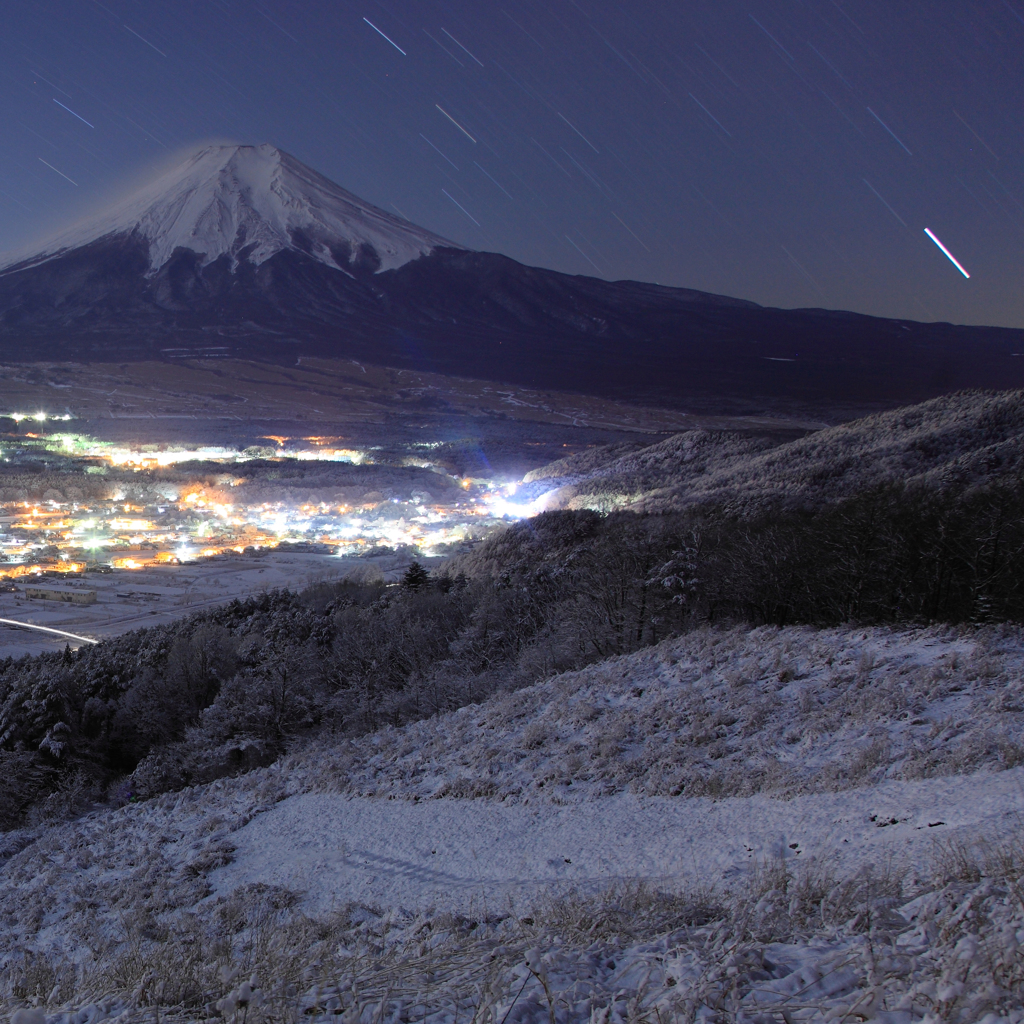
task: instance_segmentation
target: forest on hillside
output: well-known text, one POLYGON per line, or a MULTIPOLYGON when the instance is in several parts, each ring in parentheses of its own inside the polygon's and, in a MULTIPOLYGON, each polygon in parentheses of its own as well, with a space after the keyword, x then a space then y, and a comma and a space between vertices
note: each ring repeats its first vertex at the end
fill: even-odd
POLYGON ((301 593, 278 591, 79 649, 0 662, 0 821, 7 827, 67 814, 98 800, 122 802, 215 779, 268 763, 305 738, 324 731, 354 735, 436 714, 568 670, 650 645, 704 623, 809 624, 1024 621, 1024 479, 1014 475, 955 492, 891 482, 821 507, 767 506, 756 515, 718 503, 662 514, 560 510, 517 523, 431 575, 414 565, 399 586, 366 579, 317 584, 301 593))

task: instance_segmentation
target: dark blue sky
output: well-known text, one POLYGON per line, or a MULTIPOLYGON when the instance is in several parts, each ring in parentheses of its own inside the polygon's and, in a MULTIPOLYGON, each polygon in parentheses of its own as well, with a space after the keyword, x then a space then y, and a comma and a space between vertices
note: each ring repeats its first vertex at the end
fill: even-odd
POLYGON ((700 288, 782 306, 821 306, 918 319, 1024 326, 1024 0, 450 0, 103 0, 0 0, 0 251, 20 246, 110 199, 183 149, 211 139, 274 143, 370 201, 466 245, 563 271, 700 288), (923 232, 928 226, 972 276, 967 281, 923 232))

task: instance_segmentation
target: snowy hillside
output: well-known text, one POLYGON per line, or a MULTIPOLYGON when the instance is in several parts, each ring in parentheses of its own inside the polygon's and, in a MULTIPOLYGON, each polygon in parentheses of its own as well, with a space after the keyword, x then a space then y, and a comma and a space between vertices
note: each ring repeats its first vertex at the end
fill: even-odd
POLYGON ((0 851, 0 980, 11 1008, 38 1006, 43 1013, 14 1024, 90 1024, 101 1019, 187 1021, 244 1014, 245 1019, 450 1024, 471 1018, 489 1024, 768 1019, 974 1022, 1023 1019, 1022 786, 1019 745, 1024 638, 1016 627, 959 630, 706 630, 421 723, 344 742, 323 742, 267 769, 136 804, 8 834, 0 851))
POLYGON ((592 508, 605 511, 621 507, 649 513, 702 503, 732 502, 755 507, 774 500, 821 503, 894 481, 922 483, 932 487, 963 488, 980 481, 1015 476, 1024 464, 1024 403, 1021 391, 972 392, 947 395, 913 406, 869 416, 784 443, 738 434, 690 430, 636 451, 612 447, 560 460, 529 473, 520 494, 528 498, 545 494, 545 508, 592 508))
POLYGON ((149 244, 150 274, 164 266, 179 247, 201 254, 204 266, 223 256, 259 265, 283 249, 296 249, 331 267, 342 269, 361 256, 364 245, 379 257, 378 271, 396 268, 438 246, 458 248, 455 244, 372 206, 271 145, 252 146, 214 146, 205 148, 112 208, 69 229, 31 253, 14 254, 0 262, 0 270, 19 264, 31 255, 26 265, 34 266, 67 251, 113 236, 143 237, 149 244))
POLYGON ((305 789, 393 799, 486 798, 513 803, 577 803, 620 793, 717 798, 765 794, 786 799, 796 794, 835 792, 895 779, 908 780, 1024 765, 1024 636, 1017 627, 960 631, 944 627, 918 630, 778 628, 720 630, 706 627, 650 648, 590 666, 463 710, 310 752, 296 763, 305 789))

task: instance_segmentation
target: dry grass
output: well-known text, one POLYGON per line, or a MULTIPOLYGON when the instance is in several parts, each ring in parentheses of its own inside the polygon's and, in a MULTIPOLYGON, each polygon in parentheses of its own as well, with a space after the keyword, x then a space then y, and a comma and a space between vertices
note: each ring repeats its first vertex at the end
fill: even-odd
POLYGON ((870 785, 888 778, 915 779, 1013 767, 1024 760, 1024 636, 1018 626, 980 629, 921 629, 703 628, 635 654, 609 660, 449 714, 342 743, 325 742, 304 751, 292 762, 309 789, 404 799, 487 797, 512 802, 546 800, 565 804, 626 791, 655 796, 747 796, 760 792, 781 797, 870 785))
POLYGON ((1024 1019, 1024 963, 1016 936, 1024 921, 1018 885, 1024 871, 1024 833, 1019 829, 1002 836, 937 846, 932 882, 914 896, 895 864, 838 879, 826 864, 799 865, 780 860, 763 863, 735 890, 665 893, 641 884, 624 884, 602 893, 541 900, 532 913, 473 920, 442 913, 416 915, 351 904, 321 919, 302 914, 295 893, 263 886, 249 886, 209 905, 177 911, 163 919, 126 915, 116 952, 87 964, 27 953, 9 963, 2 979, 10 1008, 39 1006, 53 1024, 90 1024, 109 1015, 128 1022, 229 1019, 235 1024, 328 1019, 360 1023, 580 1024, 664 1024, 689 1021, 865 1020, 900 1010, 908 1023, 931 1013, 934 1019, 972 1024, 992 1012, 1014 1023, 1024 1019))
MULTIPOLYGON (((51 1024, 94 1024, 111 1016, 127 1024, 229 1019, 234 1024, 333 1019, 343 1024, 663 1024, 870 1020, 907 1024, 925 1018, 974 1024, 992 1012, 1014 1024, 1024 1020, 1024 823, 977 840, 956 834, 936 846, 932 871, 912 876, 896 860, 842 876, 832 861, 766 859, 734 884, 665 892, 639 882, 536 900, 531 912, 518 909, 476 918, 350 904, 319 918, 304 912, 300 893, 256 884, 214 898, 206 873, 231 856, 232 833, 303 781, 283 765, 60 825, 41 822, 23 836, 10 835, 0 897, 0 992, 10 1010, 39 1008, 51 1024)), ((1015 719, 1021 674, 1017 633, 764 630, 708 631, 474 708, 373 738, 381 786, 408 795, 434 777, 408 769, 442 742, 457 773, 447 794, 473 796, 472 782, 501 787, 506 758, 523 778, 552 779, 556 768, 583 782, 593 745, 606 768, 594 775, 594 796, 621 779, 651 778, 643 744, 689 737, 671 749, 715 760, 724 786, 731 785, 723 760, 750 770, 758 750, 801 747, 791 765, 809 764, 824 751, 854 750, 862 767, 843 778, 865 780, 905 763, 907 731, 944 771, 971 761, 956 752, 984 730, 1015 719), (532 748, 519 740, 532 722, 532 748), (473 776, 486 761, 500 770, 473 776)), ((357 742, 339 765, 358 783, 362 755, 357 742)), ((762 778, 792 780, 792 765, 762 778)), ((307 765, 324 765, 322 749, 307 765)))

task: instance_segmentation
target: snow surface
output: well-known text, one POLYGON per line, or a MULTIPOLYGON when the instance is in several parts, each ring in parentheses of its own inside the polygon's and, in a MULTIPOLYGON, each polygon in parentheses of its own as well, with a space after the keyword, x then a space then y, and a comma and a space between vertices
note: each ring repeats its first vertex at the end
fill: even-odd
POLYGON ((1016 626, 955 629, 706 629, 430 720, 348 741, 318 743, 264 769, 138 803, 0 836, 0 994, 11 1006, 46 1006, 46 1024, 152 1023, 159 980, 164 1024, 231 1016, 249 976, 265 989, 250 1024, 281 1020, 448 1024, 473 1018, 485 1024, 613 1024, 631 1021, 875 1021, 879 1024, 1019 1024, 1024 1018, 1024 767, 1018 757, 1024 636, 1016 626), (686 762, 684 795, 657 795, 668 755, 686 762), (685 796, 708 770, 737 796, 685 796), (764 771, 770 759, 798 766, 794 774, 764 771))
POLYGON ((903 782, 781 801, 760 796, 716 801, 704 799, 639 798, 625 794, 577 806, 508 806, 493 802, 440 800, 417 803, 313 794, 291 796, 232 834, 233 860, 209 874, 216 893, 224 896, 243 884, 264 883, 304 893, 304 908, 322 914, 350 902, 415 909, 442 908, 481 915, 532 906, 541 894, 603 889, 616 882, 640 878, 671 891, 736 879, 755 865, 781 856, 791 860, 834 859, 838 874, 849 875, 866 864, 879 865, 894 859, 904 868, 924 870, 934 854, 936 837, 961 829, 972 835, 1004 833, 1024 812, 1024 769, 1003 772, 903 782))
POLYGON ((159 270, 179 247, 203 254, 203 266, 227 254, 235 267, 242 258, 257 266, 284 249, 298 249, 295 232, 303 238, 301 249, 322 263, 343 270, 335 255, 346 245, 355 257, 361 245, 370 245, 380 259, 380 270, 394 269, 438 247, 462 247, 374 207, 271 145, 255 146, 214 146, 205 148, 116 205, 54 237, 40 249, 26 250, 0 259, 0 270, 20 264, 34 265, 108 236, 137 235, 149 241, 151 274, 159 270))
POLYGON ((431 719, 309 749, 284 766, 292 796, 232 835, 233 861, 210 876, 220 894, 257 881, 307 893, 310 908, 322 912, 351 900, 385 906, 479 909, 514 902, 527 906, 543 892, 597 889, 639 877, 670 891, 713 882, 738 882, 752 866, 782 854, 793 860, 831 861, 840 876, 897 855, 906 869, 923 870, 934 855, 936 837, 996 835, 1019 825, 1024 806, 1024 756, 1018 746, 1024 699, 1024 635, 1014 626, 981 628, 706 628, 431 719))
POLYGON ((1024 632, 1017 626, 981 628, 851 629, 703 627, 633 654, 610 659, 450 713, 347 741, 325 742, 298 755, 308 790, 411 800, 484 797, 507 802, 579 803, 625 792, 656 796, 719 798, 768 794, 780 797, 847 789, 890 779, 908 780, 1024 765, 1024 632))

